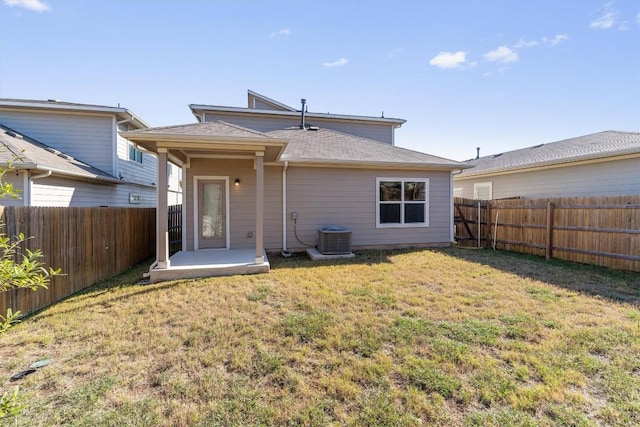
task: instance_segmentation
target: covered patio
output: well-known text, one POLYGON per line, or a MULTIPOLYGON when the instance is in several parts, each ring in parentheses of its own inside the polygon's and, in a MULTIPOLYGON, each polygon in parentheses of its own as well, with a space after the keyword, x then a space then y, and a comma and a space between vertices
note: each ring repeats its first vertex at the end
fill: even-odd
POLYGON ((161 268, 155 267, 150 270, 150 282, 155 282, 171 280, 243 274, 256 274, 269 272, 270 265, 266 254, 263 250, 263 262, 256 263, 254 249, 248 249, 222 250, 218 249, 202 249, 195 251, 179 251, 169 258, 170 268, 161 268))
POLYGON ((265 162, 275 163, 288 141, 224 122, 215 121, 188 125, 163 127, 121 133, 124 137, 146 150, 157 153, 158 162, 157 181, 156 255, 156 261, 150 271, 151 282, 183 278, 262 273, 269 271, 270 266, 264 250, 264 172, 265 162), (216 165, 222 162, 244 165, 237 172, 247 174, 252 164, 253 174, 242 185, 250 185, 256 202, 247 208, 255 214, 255 228, 250 237, 255 240, 255 247, 249 249, 245 247, 248 241, 233 240, 231 236, 230 181, 239 186, 239 179, 233 179, 236 171, 213 166, 202 168, 206 164, 216 165), (181 251, 169 257, 168 219, 168 176, 167 167, 169 161, 182 167, 183 208, 182 212, 183 234, 181 251), (197 162, 199 166, 195 171, 190 171, 193 162, 197 162))

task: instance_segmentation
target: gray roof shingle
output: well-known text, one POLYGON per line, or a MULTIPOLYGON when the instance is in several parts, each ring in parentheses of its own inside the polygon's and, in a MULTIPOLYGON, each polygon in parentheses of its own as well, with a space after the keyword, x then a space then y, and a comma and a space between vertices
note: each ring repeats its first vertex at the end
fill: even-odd
POLYGON ((627 154, 640 153, 640 132, 605 131, 593 134, 525 148, 483 157, 465 162, 468 165, 474 165, 472 169, 465 170, 460 176, 482 175, 497 172, 564 163, 608 157, 627 154))
POLYGON ((7 127, 0 125, 0 163, 6 164, 11 161, 16 169, 30 169, 51 170, 56 173, 90 179, 111 182, 121 182, 117 178, 88 164, 78 160, 40 142, 18 133, 7 127))
POLYGON ((280 160, 306 162, 349 163, 374 164, 396 164, 422 166, 454 168, 463 165, 459 162, 407 149, 402 148, 356 136, 322 128, 315 130, 303 129, 293 127, 288 129, 266 132, 270 135, 280 138, 285 138, 290 140, 282 155, 280 160))
POLYGON ((273 137, 263 133, 233 124, 222 121, 207 121, 209 122, 177 125, 151 128, 133 131, 129 133, 142 134, 170 134, 196 136, 207 136, 236 138, 240 137, 249 138, 260 138, 271 139, 273 137))

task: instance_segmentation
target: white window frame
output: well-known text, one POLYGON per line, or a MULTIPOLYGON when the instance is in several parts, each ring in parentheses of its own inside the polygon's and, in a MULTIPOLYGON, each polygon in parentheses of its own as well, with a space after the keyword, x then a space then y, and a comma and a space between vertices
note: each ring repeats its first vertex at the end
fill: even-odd
POLYGON ((428 178, 406 177, 377 177, 375 190, 376 194, 376 228, 424 228, 429 227, 429 209, 430 203, 429 180, 428 178), (421 182, 425 184, 425 211, 424 215, 425 221, 420 223, 404 223, 404 218, 405 204, 412 203, 404 201, 404 186, 405 182, 421 182), (397 181, 401 182, 401 187, 403 191, 401 191, 401 202, 381 202, 380 197, 380 182, 397 181), (400 223, 380 223, 380 204, 393 204, 400 203, 400 223))
POLYGON ((490 200, 493 198, 492 189, 492 182, 488 181, 490 182, 484 182, 474 183, 473 190, 474 200, 490 200), (486 199, 480 199, 478 196, 478 187, 482 187, 483 186, 488 186, 489 192, 489 197, 486 199))
POLYGON ((131 162, 139 164, 143 164, 143 155, 142 150, 138 149, 133 143, 129 142, 128 148, 127 159, 131 162), (131 157, 132 149, 134 150, 134 158, 131 157), (138 158, 139 156, 139 160, 138 162, 138 158))

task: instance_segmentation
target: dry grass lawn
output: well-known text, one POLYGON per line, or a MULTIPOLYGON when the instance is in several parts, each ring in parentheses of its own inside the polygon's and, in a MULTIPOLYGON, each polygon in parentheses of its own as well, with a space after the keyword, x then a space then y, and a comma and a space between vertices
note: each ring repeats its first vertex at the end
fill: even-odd
POLYGON ((8 378, 38 359, 51 358, 53 363, 18 382, 28 398, 28 408, 16 419, 4 420, 8 425, 139 426, 422 426, 553 426, 640 425, 640 275, 483 250, 450 249, 403 251, 362 251, 355 260, 315 264, 298 255, 288 260, 272 256, 271 274, 169 282, 151 285, 135 285, 146 265, 138 267, 30 317, 3 336, 0 348, 0 386, 3 391, 15 386, 8 378))

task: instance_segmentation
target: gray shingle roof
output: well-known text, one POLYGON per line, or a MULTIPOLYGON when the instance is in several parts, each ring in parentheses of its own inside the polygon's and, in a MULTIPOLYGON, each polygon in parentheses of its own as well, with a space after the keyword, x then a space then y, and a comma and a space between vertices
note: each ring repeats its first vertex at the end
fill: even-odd
POLYGON ((315 130, 300 129, 296 127, 286 129, 267 132, 269 135, 290 140, 281 157, 282 161, 293 161, 315 163, 325 162, 330 163, 391 164, 419 166, 440 167, 451 169, 464 165, 455 161, 407 149, 402 148, 356 136, 322 128, 315 130))
POLYGON ((20 134, 7 127, 0 125, 0 163, 13 162, 14 167, 18 169, 51 170, 56 173, 90 179, 111 182, 121 182, 116 178, 90 165, 73 158, 36 140, 20 134))
POLYGON ((273 137, 263 133, 236 125, 222 121, 209 121, 207 122, 149 128, 141 130, 137 130, 129 133, 142 134, 172 134, 179 135, 202 136, 228 137, 233 138, 243 137, 248 138, 260 138, 271 139, 273 137))
POLYGON ((470 176, 549 165, 594 159, 627 154, 640 153, 640 133, 636 132, 606 131, 598 133, 554 142, 483 157, 465 162, 476 167, 464 171, 460 176, 470 176))

